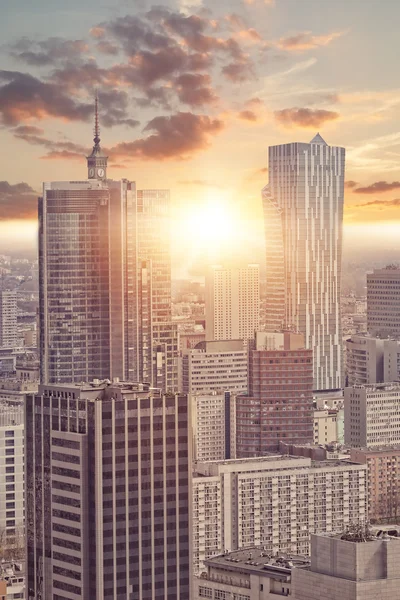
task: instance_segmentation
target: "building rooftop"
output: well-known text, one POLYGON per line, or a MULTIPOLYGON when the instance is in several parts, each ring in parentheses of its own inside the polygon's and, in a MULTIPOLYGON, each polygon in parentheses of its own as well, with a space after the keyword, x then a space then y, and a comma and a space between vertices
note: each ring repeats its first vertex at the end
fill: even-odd
POLYGON ((387 383, 376 384, 378 383, 373 384, 369 384, 357 385, 350 386, 346 389, 364 389, 370 392, 396 391, 400 391, 400 382, 385 382, 387 383))
POLYGON ((289 577, 292 569, 298 567, 305 567, 310 565, 310 559, 302 556, 287 554, 274 555, 270 554, 260 547, 248 548, 224 554, 207 559, 205 563, 208 567, 217 568, 223 568, 224 571, 228 571, 262 575, 266 577, 280 579, 289 577))

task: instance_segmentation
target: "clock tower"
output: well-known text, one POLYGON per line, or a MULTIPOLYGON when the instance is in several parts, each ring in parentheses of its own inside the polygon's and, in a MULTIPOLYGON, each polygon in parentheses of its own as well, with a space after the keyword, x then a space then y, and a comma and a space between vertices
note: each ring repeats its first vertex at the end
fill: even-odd
POLYGON ((98 97, 96 93, 95 104, 95 115, 94 138, 94 145, 91 154, 87 157, 88 175, 88 179, 106 180, 107 176, 107 163, 108 157, 103 152, 100 146, 100 136, 98 105, 98 97))

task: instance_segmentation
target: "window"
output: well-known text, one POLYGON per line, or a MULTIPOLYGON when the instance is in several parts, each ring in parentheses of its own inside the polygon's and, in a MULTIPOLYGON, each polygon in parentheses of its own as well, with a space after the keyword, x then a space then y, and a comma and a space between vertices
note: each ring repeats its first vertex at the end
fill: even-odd
POLYGON ((204 586, 199 586, 199 597, 206 598, 212 598, 212 589, 204 586))

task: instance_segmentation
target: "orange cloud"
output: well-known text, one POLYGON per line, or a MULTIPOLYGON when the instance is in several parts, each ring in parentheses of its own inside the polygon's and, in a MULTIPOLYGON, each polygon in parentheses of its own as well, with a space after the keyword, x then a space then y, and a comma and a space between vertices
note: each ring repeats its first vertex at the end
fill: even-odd
POLYGON ((341 116, 337 112, 320 109, 299 108, 294 107, 273 112, 275 118, 282 126, 289 128, 295 127, 308 128, 317 128, 329 121, 337 120, 341 116))
POLYGON ((281 38, 277 44, 282 50, 291 51, 303 51, 329 45, 333 41, 338 38, 343 36, 346 33, 342 31, 332 32, 328 34, 318 36, 314 35, 309 31, 305 31, 289 37, 281 38))
POLYGON ((361 187, 354 190, 356 194, 367 194, 382 193, 394 190, 400 188, 400 182, 396 181, 390 183, 386 181, 379 181, 365 187, 361 187))

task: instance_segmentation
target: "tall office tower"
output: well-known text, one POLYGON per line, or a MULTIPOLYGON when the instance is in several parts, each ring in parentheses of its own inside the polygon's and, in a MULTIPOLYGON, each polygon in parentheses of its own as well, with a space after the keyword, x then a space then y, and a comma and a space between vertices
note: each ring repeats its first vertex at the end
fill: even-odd
POLYGON ((349 387, 344 389, 345 444, 350 446, 374 448, 381 446, 400 444, 400 415, 399 411, 400 395, 400 383, 383 383, 349 387))
POLYGON ((0 290, 0 347, 4 347, 13 348, 17 346, 17 296, 15 291, 0 290))
POLYGON ((28 600, 83 599, 114 600, 119 597, 128 600, 188 600, 190 592, 191 551, 189 517, 189 500, 191 461, 190 413, 186 396, 165 395, 142 384, 96 382, 92 384, 40 386, 38 395, 28 397, 26 407, 26 499, 28 600))
POLYGON ((367 274, 367 329, 370 335, 377 336, 384 338, 390 337, 395 338, 400 338, 400 269, 394 266, 390 265, 383 269, 376 270, 371 274, 367 274))
MULTIPOLYGON (((285 283, 285 328, 303 333, 307 348, 313 349, 314 389, 336 389, 342 387, 342 363, 340 301, 341 278, 342 230, 344 190, 345 150, 339 147, 329 147, 319 134, 309 143, 294 143, 269 147, 269 188, 270 200, 264 200, 266 237, 269 248, 270 240, 278 240, 282 231, 284 258, 282 266, 285 283), (277 208, 274 214, 271 207, 273 201, 277 208), (276 215, 280 211, 281 223, 276 215)), ((267 250, 267 273, 273 272, 278 281, 276 256, 267 250)))
POLYGON ((101 149, 96 102, 96 113, 94 147, 88 159, 88 180, 76 182, 53 182, 44 184, 43 198, 39 201, 39 259, 41 382, 62 383, 89 381, 97 377, 146 381, 165 390, 177 390, 177 328, 171 321, 171 276, 169 238, 169 192, 165 190, 147 190, 136 192, 135 182, 106 180, 107 158, 101 149))
POLYGON ((243 340, 233 340, 200 342, 195 349, 185 351, 180 360, 180 390, 188 394, 207 394, 211 392, 229 391, 233 393, 246 393, 248 378, 248 354, 244 346, 243 340))
POLYGON ((143 370, 142 380, 152 382, 154 386, 169 390, 176 390, 178 386, 178 337, 177 326, 172 322, 171 303, 170 197, 169 190, 151 190, 137 190, 136 225, 136 233, 137 253, 139 264, 139 283, 142 299, 138 301, 141 308, 142 350, 141 362, 143 370))
POLYGON ((209 269, 206 279, 206 340, 213 340, 252 339, 259 326, 260 298, 259 265, 249 265, 244 268, 224 268, 220 266, 216 266, 209 269))
POLYGON ((1 400, 0 405, 0 520, 1 546, 3 550, 17 548, 21 551, 24 545, 24 409, 22 404, 14 405, 1 400))
POLYGON ((305 350, 303 335, 288 333, 256 333, 255 349, 249 351, 249 370, 248 395, 238 395, 236 399, 236 450, 238 458, 260 456, 272 451, 279 451, 279 441, 298 443, 313 442, 313 377, 312 350, 305 350))
POLYGON ((348 532, 344 532, 340 535, 311 535, 311 567, 305 568, 295 568, 292 572, 292 597, 296 600, 365 600, 372 600, 379 597, 394 600, 400 600, 400 592, 398 572, 398 566, 400 559, 400 542, 399 538, 389 537, 379 538, 374 536, 364 527, 359 529, 353 527, 348 532))
POLYGON ((262 197, 265 226, 266 260, 266 293, 265 316, 265 325, 266 331, 280 331, 284 328, 285 322, 285 277, 284 264, 285 256, 284 254, 282 210, 272 195, 268 185, 262 189, 262 197))

